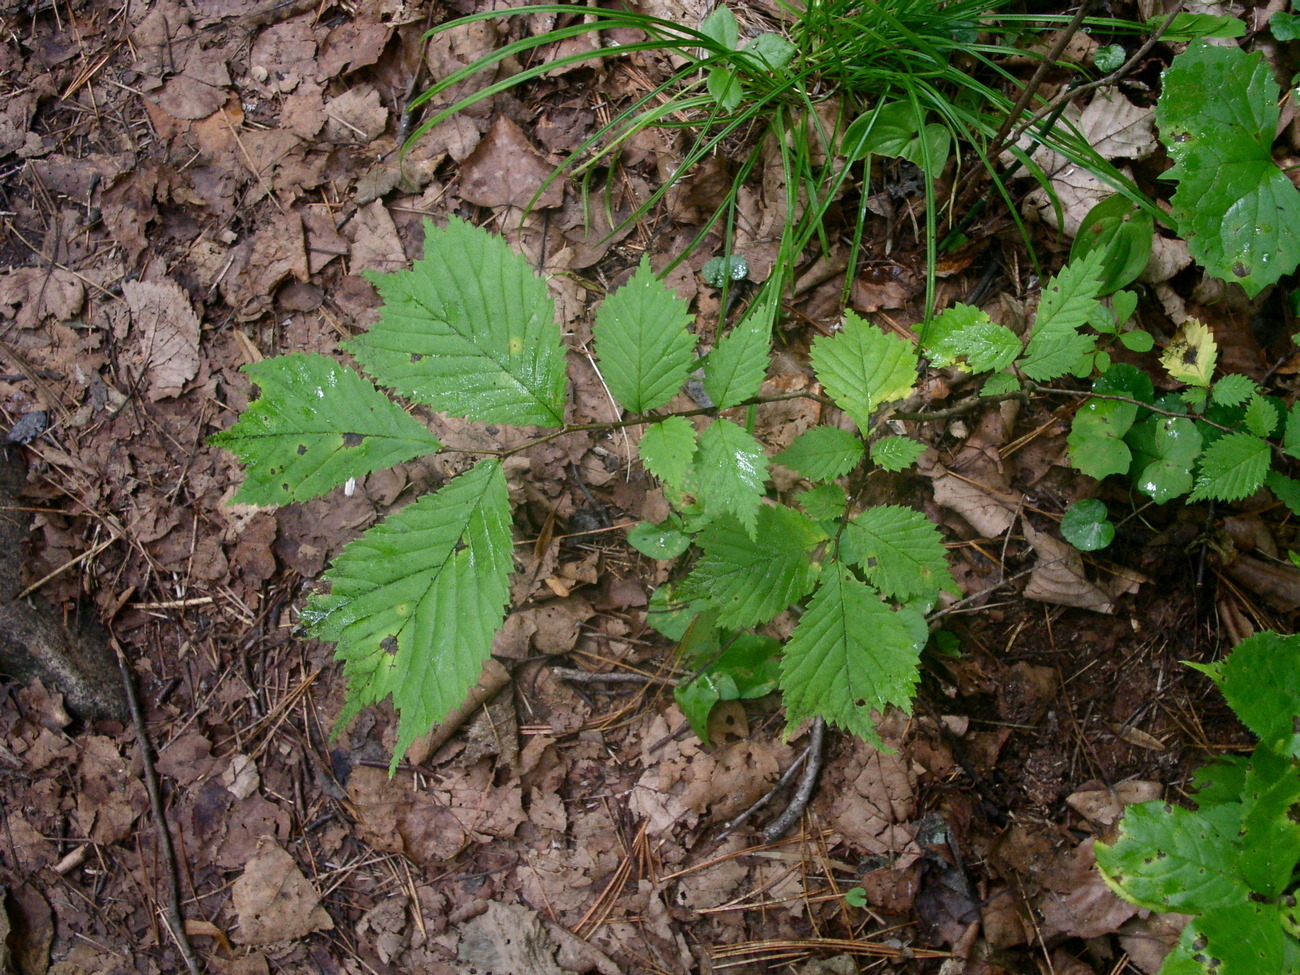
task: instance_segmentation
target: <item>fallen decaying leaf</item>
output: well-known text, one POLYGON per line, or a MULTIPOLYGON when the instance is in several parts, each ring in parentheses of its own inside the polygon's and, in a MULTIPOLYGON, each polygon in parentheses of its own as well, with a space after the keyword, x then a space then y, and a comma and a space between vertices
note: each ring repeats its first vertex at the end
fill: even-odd
POLYGON ((239 878, 233 884, 231 895, 239 929, 234 939, 239 944, 258 944, 296 940, 316 931, 333 929, 333 921, 320 905, 321 896, 303 874, 290 854, 273 842, 250 861, 239 878))
POLYGON ((518 905, 508 905, 493 901, 488 903, 486 912, 466 924, 462 931, 457 958, 472 970, 502 975, 574 975, 573 971, 560 967, 556 960, 557 947, 546 932, 536 912, 518 905))
POLYGON ((1087 819, 1101 826, 1112 826, 1121 816, 1126 806, 1133 803, 1159 800, 1163 794, 1163 786, 1155 782, 1140 780, 1125 780, 1112 787, 1080 790, 1067 797, 1066 803, 1087 819))

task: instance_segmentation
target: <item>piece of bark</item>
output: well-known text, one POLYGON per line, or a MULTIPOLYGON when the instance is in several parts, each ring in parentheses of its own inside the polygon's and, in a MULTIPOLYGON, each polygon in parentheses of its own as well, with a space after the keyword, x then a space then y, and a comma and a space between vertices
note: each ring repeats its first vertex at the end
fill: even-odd
POLYGON ((59 612, 38 594, 17 598, 24 588, 21 572, 28 520, 17 497, 27 481, 24 466, 15 449, 0 449, 0 672, 24 682, 40 679, 45 686, 62 693, 68 710, 81 719, 109 718, 124 719, 128 713, 115 659, 102 633, 90 623, 74 634, 61 623, 59 612))

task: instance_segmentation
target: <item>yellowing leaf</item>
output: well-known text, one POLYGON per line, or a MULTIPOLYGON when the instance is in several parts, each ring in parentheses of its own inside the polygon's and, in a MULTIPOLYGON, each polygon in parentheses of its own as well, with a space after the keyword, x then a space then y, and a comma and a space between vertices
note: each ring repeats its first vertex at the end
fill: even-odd
POLYGON ((1161 363, 1175 379, 1195 386, 1209 387, 1217 360, 1217 346, 1208 327, 1195 318, 1188 318, 1161 356, 1161 363))

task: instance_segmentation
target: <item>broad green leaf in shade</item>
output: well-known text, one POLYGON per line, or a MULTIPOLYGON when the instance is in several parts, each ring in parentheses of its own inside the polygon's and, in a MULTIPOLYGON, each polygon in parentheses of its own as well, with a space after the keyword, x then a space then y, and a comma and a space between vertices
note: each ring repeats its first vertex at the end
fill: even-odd
POLYGON ((1227 406, 1233 406, 1241 404, 1254 395, 1258 388, 1256 383, 1248 377, 1237 373, 1230 373, 1219 380, 1214 384, 1211 394, 1212 401, 1216 404, 1227 406))
POLYGON ((897 472, 911 467, 926 449, 925 445, 911 438, 902 436, 888 436, 875 441, 870 447, 870 456, 873 463, 883 470, 897 472))
POLYGON ((696 432, 694 427, 685 417, 669 417, 661 422, 648 426, 643 435, 638 448, 643 465, 648 471, 673 489, 680 491, 685 490, 688 476, 696 449, 696 432))
POLYGON ((691 536, 682 530, 680 518, 675 516, 662 523, 656 524, 643 521, 630 530, 627 536, 629 544, 643 555, 659 560, 673 559, 685 552, 692 542, 691 536))
POLYGON ((675 688, 676 701, 696 734, 706 745, 710 744, 707 723, 710 711, 720 701, 751 699, 765 696, 776 689, 779 679, 779 642, 770 637, 754 634, 741 634, 732 639, 718 654, 709 654, 710 663, 694 680, 675 688))
POLYGON ((767 32, 758 35, 746 44, 743 50, 747 56, 759 59, 762 63, 762 68, 769 71, 784 69, 797 51, 796 46, 780 34, 767 32))
POLYGON ((984 383, 980 391, 980 396, 993 396, 1002 395, 1019 391, 1021 387, 1020 382, 1016 376, 1010 373, 1003 372, 991 375, 984 383))
POLYGON ((767 477, 768 461, 760 444, 741 427, 725 419, 718 419, 701 434, 694 465, 694 484, 698 500, 710 516, 727 513, 734 516, 752 537, 754 531, 759 507, 767 477))
POLYGON ((744 93, 740 79, 736 71, 722 64, 718 64, 709 68, 707 79, 707 89, 721 110, 728 112, 734 111, 741 103, 744 93))
POLYGON ((1281 754, 1300 757, 1300 734, 1295 725, 1295 717, 1300 714, 1300 636, 1284 636, 1264 631, 1245 640, 1214 668, 1197 667, 1215 678, 1224 697, 1245 726, 1258 737, 1263 745, 1281 754))
POLYGON ((1127 60, 1126 52, 1122 46, 1117 44, 1111 44, 1097 48, 1093 54, 1093 63, 1098 72, 1105 74, 1118 70, 1127 60))
POLYGON ((869 582, 888 596, 904 601, 916 596, 930 595, 942 590, 957 591, 941 536, 936 526, 920 512, 899 505, 881 505, 863 511, 846 526, 846 534, 851 540, 855 560, 860 564, 869 582))
POLYGON ((837 484, 819 484, 797 495, 798 503, 810 517, 819 522, 832 521, 842 517, 847 507, 847 495, 844 489, 837 484))
POLYGON ((883 712, 890 704, 909 712, 919 674, 919 654, 924 643, 925 622, 914 610, 891 610, 874 590, 855 578, 845 566, 828 566, 826 578, 809 603, 784 651, 781 664, 781 684, 786 713, 787 734, 805 718, 820 715, 832 724, 858 736, 880 748, 884 747, 872 721, 872 712, 883 712))
POLYGON ((1300 403, 1296 403, 1288 409, 1283 435, 1283 452, 1294 458, 1300 459, 1300 403))
POLYGON ((700 32, 712 39, 725 49, 734 51, 737 47, 739 40, 739 30, 738 23, 733 13, 723 4, 719 4, 713 12, 701 23, 700 32))
POLYGON ((1217 345, 1211 332, 1205 325, 1195 318, 1188 318, 1184 323, 1161 355, 1161 363, 1174 379, 1194 386, 1209 387, 1217 360, 1217 345))
POLYGON ((765 623, 807 594, 815 583, 818 570, 810 558, 811 550, 828 537, 810 518, 786 506, 760 506, 753 536, 733 518, 724 516, 700 534, 697 540, 703 554, 678 590, 680 599, 706 598, 718 611, 718 624, 725 628, 739 628, 765 623))
POLYGON ((1154 338, 1148 333, 1139 329, 1134 329, 1120 333, 1119 338, 1122 345, 1131 351, 1142 353, 1149 352, 1154 346, 1154 338))
POLYGON ((1033 331, 1020 366, 1024 374, 1037 381, 1046 381, 1075 371, 1095 347, 1095 338, 1079 333, 1079 328, 1088 323, 1093 316, 1101 283, 1103 250, 1094 250, 1063 268, 1043 289, 1033 331))
POLYGON ((1263 484, 1270 465, 1270 448, 1265 440, 1247 433, 1236 433, 1224 436, 1210 444, 1202 456, 1201 465, 1189 501, 1205 500, 1236 501, 1251 495, 1263 484))
POLYGON ((509 600, 508 578, 513 566, 508 491, 499 460, 490 459, 391 516, 345 546, 324 577, 330 584, 329 592, 312 595, 301 616, 316 637, 337 642, 336 654, 349 683, 340 727, 361 709, 391 695, 400 720, 391 769, 395 769, 409 745, 459 706, 478 679, 509 600))
POLYGON ((1194 40, 1163 74, 1163 89, 1155 111, 1161 137, 1176 165, 1164 174, 1179 184, 1171 202, 1173 215, 1193 257, 1211 273, 1224 280, 1240 283, 1250 298, 1293 271, 1300 262, 1300 192, 1274 161, 1271 153, 1279 116, 1279 87, 1262 55, 1194 40))
POLYGON ((1242 847, 1241 862, 1242 874, 1252 891, 1269 898, 1279 897, 1289 885, 1300 856, 1300 825, 1291 815, 1293 809, 1300 813, 1300 773, 1289 757, 1284 757, 1262 746, 1252 756, 1241 797, 1244 809, 1241 822, 1242 847))
MULTIPOLYGON (((1093 250, 1101 250, 1104 255, 1100 294, 1104 296, 1115 293, 1137 279, 1148 265, 1154 238, 1154 220, 1152 215, 1121 195, 1115 194, 1095 205, 1084 218, 1076 235, 1069 259, 1074 262, 1093 250)), ((1129 316, 1117 317, 1117 324, 1122 324, 1129 316)))
POLYGON ((1273 14, 1268 23, 1269 29, 1275 39, 1282 41, 1300 40, 1300 14, 1279 12, 1273 14))
POLYGON ((684 602, 678 598, 673 584, 667 583, 655 589, 648 601, 646 621, 657 632, 673 641, 681 640, 694 620, 708 609, 707 600, 698 600, 691 602, 684 602))
POLYGON ((352 370, 327 357, 314 354, 290 354, 247 365, 243 369, 260 388, 260 397, 251 403, 234 426, 213 436, 209 442, 230 449, 247 467, 246 479, 233 500, 241 504, 281 505, 316 497, 350 480, 418 456, 437 452, 442 445, 432 433, 352 370))
POLYGON ((528 263, 501 239, 453 217, 445 229, 425 221, 425 257, 408 270, 388 274, 366 273, 384 302, 379 323, 345 345, 371 377, 403 395, 451 415, 483 422, 552 427, 562 425, 567 381, 564 348, 546 283, 536 277, 528 263))
POLYGON ((695 363, 695 339, 687 330, 690 316, 685 302, 663 283, 651 270, 648 258, 644 257, 630 281, 607 297, 597 311, 593 332, 601 373, 612 396, 629 412, 641 413, 663 406, 681 389, 695 363))
POLYGON ((1194 793, 1192 797, 1200 808, 1227 803, 1238 803, 1245 788, 1246 779, 1249 772, 1249 759, 1245 756, 1222 756, 1196 770, 1193 776, 1194 793))
POLYGON ((769 301, 763 301, 754 308, 729 332, 720 339, 705 361, 704 389, 716 408, 723 409, 738 404, 758 394, 768 366, 774 305, 769 301))
MULTIPOLYGON (((926 351, 934 366, 941 368, 955 364, 962 358, 971 371, 977 372, 1001 370, 1012 363, 1021 352, 1021 342, 1015 334, 1003 326, 996 323, 981 309, 958 303, 947 309, 926 325, 926 351)), ((923 326, 919 325, 914 327, 919 331, 923 326)))
POLYGON ((1293 479, 1274 470, 1270 470, 1265 480, 1265 484, 1273 493, 1293 514, 1300 515, 1300 483, 1293 479))
POLYGON ((865 453, 865 447, 861 438, 847 431, 827 426, 818 426, 805 431, 786 449, 772 458, 775 462, 791 469, 812 481, 829 481, 846 474, 860 463, 865 453))
POLYGON ((1271 436, 1277 426, 1279 415, 1278 409, 1267 397, 1257 394, 1253 395, 1247 405, 1244 418, 1244 422, 1248 431, 1260 437, 1266 437, 1271 436))
POLYGON ((1194 464, 1202 449, 1202 435, 1191 420, 1184 418, 1152 417, 1135 425, 1125 440, 1134 454, 1134 462, 1131 470, 1135 487, 1159 504, 1187 494, 1192 489, 1194 464))
POLYGON ((1130 805, 1120 825, 1120 836, 1112 846, 1098 841, 1095 847, 1097 863, 1107 884, 1121 897, 1149 910, 1195 913, 1220 909, 1247 902, 1251 892, 1240 873, 1240 842, 1238 836, 1241 808, 1232 804, 1194 811, 1157 801, 1130 805))
POLYGON ((1123 438, 1129 431, 1137 414, 1138 407, 1130 403, 1113 400, 1088 399, 1075 415, 1067 439, 1071 461, 1080 472, 1100 480, 1109 475, 1127 473, 1133 457, 1123 438))
POLYGON ((1103 549, 1112 542, 1115 534, 1115 526, 1109 521, 1108 512, 1104 503, 1097 499, 1083 499, 1070 505, 1065 512, 1061 524, 1062 536, 1079 551, 1093 551, 1103 549))
POLYGON ((906 397, 917 379, 917 353, 911 343, 883 331, 851 312, 846 312, 842 331, 831 337, 819 337, 813 344, 811 358, 818 379, 832 398, 857 424, 864 433, 869 432, 871 414, 884 403, 906 397))
POLYGON ((841 147, 850 159, 859 159, 871 154, 902 158, 929 172, 936 172, 943 168, 949 154, 951 135, 945 126, 935 123, 921 125, 917 110, 911 103, 899 101, 873 108, 850 123, 841 141, 841 147))

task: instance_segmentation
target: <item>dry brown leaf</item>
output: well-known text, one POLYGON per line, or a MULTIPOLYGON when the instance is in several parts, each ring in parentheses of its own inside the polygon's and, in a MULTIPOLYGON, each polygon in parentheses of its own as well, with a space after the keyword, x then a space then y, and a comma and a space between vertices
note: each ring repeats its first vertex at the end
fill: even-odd
POLYGON ((143 370, 148 382, 147 398, 152 402, 180 395, 185 385, 198 374, 200 323, 184 290, 175 281, 164 280, 155 282, 123 282, 123 295, 131 312, 129 343, 132 363, 143 370))
POLYGON ((555 958, 557 947, 548 934, 536 912, 524 907, 491 901, 484 913, 462 927, 457 958, 472 970, 491 972, 495 975, 575 975, 571 970, 561 968, 555 958))
POLYGON ((528 207, 543 209, 560 206, 564 197, 564 177, 551 180, 534 204, 534 197, 553 173, 555 167, 546 162, 533 147, 517 124, 504 117, 497 119, 470 155, 461 165, 460 192, 463 199, 474 204, 491 207, 503 206, 528 207))
POLYGON ((1127 780, 1116 784, 1113 788, 1103 788, 1080 790, 1067 797, 1066 803, 1087 819, 1102 826, 1111 826, 1120 818, 1126 806, 1133 803, 1159 800, 1164 795, 1164 787, 1158 783, 1144 780, 1127 780))
POLYGON ((271 843, 249 862, 241 875, 233 884, 231 896, 238 926, 234 941, 245 945, 298 940, 316 931, 333 929, 333 921, 320 904, 321 896, 303 874, 290 854, 277 844, 271 843))
POLYGON ((388 109, 382 105, 379 93, 372 85, 363 84, 344 93, 326 103, 324 111, 327 120, 321 137, 324 141, 341 144, 369 144, 385 131, 388 119, 388 109))

